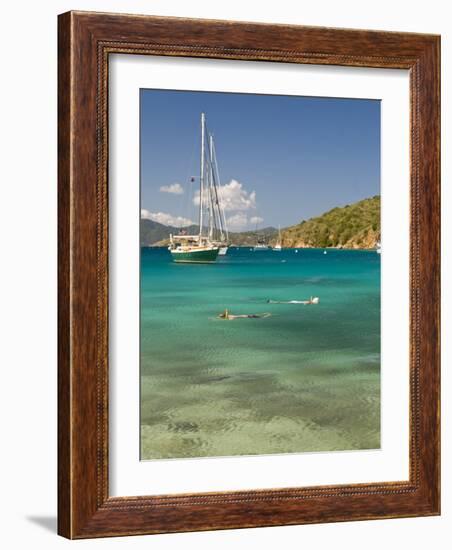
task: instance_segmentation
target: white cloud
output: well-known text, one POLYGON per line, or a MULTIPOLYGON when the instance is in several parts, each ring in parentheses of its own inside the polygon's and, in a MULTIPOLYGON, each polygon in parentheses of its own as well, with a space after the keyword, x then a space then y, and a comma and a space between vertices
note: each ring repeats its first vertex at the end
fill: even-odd
POLYGON ((227 218, 227 224, 228 228, 232 231, 243 231, 250 228, 251 225, 254 229, 254 226, 260 224, 265 220, 261 217, 257 216, 253 216, 249 218, 246 213, 242 212, 237 212, 236 214, 232 215, 227 218))
MULTIPOLYGON (((219 187, 219 193, 222 206, 225 211, 244 211, 256 208, 256 195, 255 191, 249 192, 244 189, 242 184, 233 178, 228 184, 219 187)), ((195 205, 199 205, 199 190, 195 195, 193 201, 195 205)))
POLYGON ((195 224, 193 221, 187 218, 180 216, 174 216, 168 213, 159 212, 153 213, 146 209, 141 209, 141 219, 149 219, 164 225, 168 225, 176 227, 183 227, 195 224))
POLYGON ((160 187, 160 191, 166 193, 175 194, 179 195, 184 193, 183 187, 177 182, 170 185, 165 185, 160 187))
POLYGON ((240 231, 246 229, 248 223, 248 219, 246 213, 240 212, 227 218, 227 226, 229 230, 234 231, 240 231))
POLYGON ((249 219, 250 224, 254 224, 258 225, 262 223, 265 220, 261 217, 257 216, 254 216, 249 219))

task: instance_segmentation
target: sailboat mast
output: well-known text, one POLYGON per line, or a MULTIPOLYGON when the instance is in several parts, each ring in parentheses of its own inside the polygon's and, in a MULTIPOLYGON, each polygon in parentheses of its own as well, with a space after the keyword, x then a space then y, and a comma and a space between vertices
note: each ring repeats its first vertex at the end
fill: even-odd
POLYGON ((212 157, 213 153, 213 136, 209 133, 209 238, 213 239, 214 214, 213 201, 214 197, 213 196, 213 187, 214 183, 213 178, 212 157))
POLYGON ((220 179, 215 147, 213 137, 212 138, 212 162, 213 166, 212 168, 216 202, 218 210, 218 215, 220 228, 221 238, 222 241, 228 241, 228 231, 223 206, 219 194, 221 187, 221 183, 220 179))
POLYGON ((205 136, 204 138, 205 126, 205 114, 201 112, 201 145, 200 168, 200 199, 199 222, 199 241, 201 241, 203 224, 203 208, 204 198, 203 194, 204 186, 204 158, 205 154, 204 149, 205 136))

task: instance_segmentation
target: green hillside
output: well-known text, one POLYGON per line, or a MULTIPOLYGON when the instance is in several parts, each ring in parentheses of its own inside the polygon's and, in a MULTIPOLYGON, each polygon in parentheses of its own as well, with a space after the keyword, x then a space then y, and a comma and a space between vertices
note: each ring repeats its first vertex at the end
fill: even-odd
POLYGON ((359 248, 370 249, 375 247, 380 238, 381 227, 380 222, 380 196, 375 196, 371 198, 362 200, 356 203, 342 207, 337 207, 318 217, 312 218, 282 231, 282 247, 314 247, 323 248, 327 247, 348 248, 359 248))
MULTIPOLYGON (((151 246, 160 241, 169 240, 170 234, 178 234, 179 228, 164 225, 149 219, 145 219, 141 218, 140 223, 140 242, 141 246, 151 246)), ((196 234, 199 230, 199 226, 193 226, 185 227, 186 232, 196 234)))

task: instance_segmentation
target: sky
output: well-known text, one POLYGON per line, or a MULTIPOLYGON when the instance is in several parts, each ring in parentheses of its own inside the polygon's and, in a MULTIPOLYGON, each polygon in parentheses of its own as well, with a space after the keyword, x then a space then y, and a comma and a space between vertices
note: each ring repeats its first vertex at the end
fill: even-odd
POLYGON ((141 216, 169 225, 182 226, 197 222, 198 212, 195 195, 200 180, 190 181, 192 176, 199 176, 200 136, 200 115, 205 112, 207 128, 214 136, 221 182, 221 193, 224 198, 229 229, 233 231, 253 230, 257 227, 285 227, 321 214, 337 206, 343 206, 380 193, 380 100, 347 99, 206 92, 155 90, 142 89, 140 93, 140 142, 141 216))

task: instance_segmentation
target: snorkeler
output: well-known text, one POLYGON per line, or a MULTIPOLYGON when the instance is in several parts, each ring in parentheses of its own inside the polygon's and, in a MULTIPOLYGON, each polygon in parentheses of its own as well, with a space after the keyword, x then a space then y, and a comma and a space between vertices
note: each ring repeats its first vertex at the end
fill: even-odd
POLYGON ((309 300, 292 300, 284 301, 270 300, 272 299, 267 300, 267 303, 274 304, 298 304, 309 305, 318 304, 319 302, 319 297, 313 297, 311 296, 309 300))
POLYGON ((230 314, 228 309, 226 309, 221 313, 217 316, 221 319, 228 320, 232 320, 240 318, 265 318, 270 316, 271 314, 270 313, 256 314, 248 314, 232 315, 230 314))

